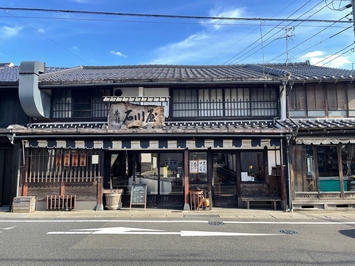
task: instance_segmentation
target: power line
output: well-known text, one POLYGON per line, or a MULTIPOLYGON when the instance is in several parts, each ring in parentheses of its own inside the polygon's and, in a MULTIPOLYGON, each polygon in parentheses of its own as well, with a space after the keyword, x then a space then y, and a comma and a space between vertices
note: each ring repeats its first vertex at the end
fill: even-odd
MULTIPOLYGON (((307 22, 311 22, 320 23, 318 22, 327 23, 333 23, 334 20, 307 19, 293 19, 289 18, 285 19, 273 18, 240 18, 232 17, 198 16, 177 15, 159 14, 148 14, 130 13, 114 12, 94 11, 72 10, 55 9, 33 8, 24 8, 4 7, 0 7, 0 9, 5 10, 19 11, 40 12, 66 13, 82 14, 101 15, 121 16, 142 17, 170 18, 179 19, 187 19, 220 20, 228 20, 251 21, 279 21, 286 22, 284 21, 293 22, 301 22, 299 21, 307 22)), ((346 21, 336 21, 339 23, 350 23, 352 22, 346 21)))
POLYGON ((331 55, 326 57, 315 64, 315 65, 319 65, 322 62, 330 58, 332 59, 321 65, 324 66, 326 64, 327 64, 335 59, 339 57, 345 53, 346 53, 352 50, 353 48, 350 49, 343 53, 339 55, 338 54, 354 45, 353 43, 349 45, 335 53, 331 55), (337 55, 337 57, 333 58, 332 57, 334 56, 337 55))
MULTIPOLYGON (((288 50, 291 51, 315 37, 329 28, 334 24, 328 26, 327 27, 313 35, 306 39, 290 49, 288 50)), ((327 38, 327 40, 332 38, 337 35, 353 27, 351 26, 348 27, 333 35, 327 38)), ((275 57, 271 60, 268 62, 271 62, 285 54, 285 52, 275 57)), ((340 19, 340 20, 348 16, 349 14, 341 18, 340 19)), ((307 48, 306 50, 309 49, 311 48, 307 48)), ((318 42, 317 46, 319 44, 318 42)), ((314 47, 313 45, 312 47, 314 47)), ((298 54, 300 54, 299 52, 298 54)))
MULTIPOLYGON (((147 20, 141 21, 143 20, 126 20, 108 19, 86 18, 61 17, 36 16, 16 16, 16 18, 26 18, 35 19, 56 20, 60 20, 81 21, 85 21, 106 22, 129 23, 137 23, 158 24, 179 24, 183 25, 198 24, 201 22, 187 22, 165 21, 151 21, 147 20)), ((237 22, 235 23, 225 22, 227 23, 220 23, 217 25, 228 26, 233 26, 237 25, 242 26, 255 26, 255 24, 249 23, 251 24, 242 23, 242 24, 237 22)), ((323 27, 325 26, 315 25, 316 24, 309 25, 305 24, 301 26, 298 27, 323 27)), ((340 28, 344 28, 344 25, 334 25, 331 27, 336 28, 336 27, 340 28)), ((266 26, 272 26, 272 24, 263 24, 266 26)), ((0 18, 7 17, 7 16, 0 15, 0 18)), ((276 25, 280 25, 280 22, 279 24, 276 25)))
MULTIPOLYGON (((248 34, 234 43, 230 46, 211 59, 206 63, 208 63, 222 54, 231 48, 244 39, 251 34, 257 30, 255 29, 248 34)), ((278 12, 278 13, 273 16, 273 18, 282 12, 286 9, 290 7, 293 4, 299 0, 295 0, 295 1, 291 3, 283 9, 278 12)), ((262 33, 261 25, 262 27, 262 21, 260 21, 260 30, 262 33)))
MULTIPOLYGON (((248 52, 245 53, 234 60, 233 63, 235 62, 238 63, 243 61, 249 57, 253 55, 257 52, 261 50, 261 48, 260 48, 251 54, 248 55, 248 53, 250 53, 258 47, 259 45, 255 47, 248 52), (243 55, 247 55, 243 57, 242 57, 243 55), (236 60, 241 59, 238 61, 236 60)), ((303 20, 299 19, 313 9, 319 5, 319 4, 324 1, 322 0, 311 8, 298 17, 299 20, 300 22, 297 26, 301 24, 303 20)), ((291 23, 290 23, 266 39, 265 41, 267 41, 269 40, 284 29, 286 27, 288 27, 293 24, 291 23)), ((311 17, 325 8, 323 6, 323 8, 317 11, 308 17, 308 18, 311 17)), ((269 45, 275 41, 275 39, 274 39, 265 45, 264 44, 264 48, 269 45)), ((291 16, 306 5, 307 4, 305 4, 292 14, 289 16, 291 16)), ((273 31, 276 27, 275 27, 269 31, 266 35, 273 31)), ((257 42, 256 40, 253 44, 257 42)), ((261 38, 257 39, 260 40, 260 39, 261 38)))
POLYGON ((80 60, 86 64, 89 65, 89 63, 84 60, 76 55, 77 54, 72 53, 72 52, 61 45, 50 38, 34 28, 18 18, 10 13, 11 12, 5 11, 8 14, 22 23, 31 29, 44 37, 55 44, 56 45, 66 51, 80 60))

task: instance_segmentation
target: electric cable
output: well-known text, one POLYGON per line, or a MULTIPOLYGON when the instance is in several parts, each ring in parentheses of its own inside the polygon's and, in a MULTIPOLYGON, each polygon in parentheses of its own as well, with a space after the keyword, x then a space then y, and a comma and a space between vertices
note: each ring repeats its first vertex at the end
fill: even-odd
MULTIPOLYGON (((249 57, 253 55, 257 52, 261 50, 261 48, 260 48, 253 53, 245 57, 244 57, 237 62, 236 62, 237 64, 243 61, 249 57)), ((320 1, 320 2, 304 13, 299 17, 301 17, 308 13, 311 10, 318 6, 322 1, 320 1)), ((309 16, 308 17, 308 18, 313 16, 318 13, 325 8, 325 6, 315 12, 309 16)), ((266 41, 270 39, 270 38, 274 36, 281 31, 282 31, 282 29, 280 30, 268 38, 266 41)), ((269 45, 275 41, 276 41, 276 39, 272 40, 272 41, 265 45, 263 46, 265 47, 269 45)), ((288 25, 283 28, 285 28, 291 25, 293 23, 289 23, 288 25)), ((302 23, 302 21, 300 21, 298 25, 294 26, 295 27, 296 27, 302 23)), ((234 63, 237 59, 233 61, 234 63)))
POLYGON ((47 39, 59 47, 72 55, 81 61, 88 65, 90 64, 75 54, 71 52, 71 51, 61 45, 41 32, 37 30, 31 26, 20 19, 13 15, 9 12, 6 10, 5 12, 9 15, 16 19, 37 33, 41 35, 45 38, 47 39))
MULTIPOLYGON (((315 65, 319 65, 322 62, 336 55, 337 55, 336 59, 337 58, 342 55, 342 54, 338 56, 338 54, 345 50, 354 45, 354 43, 353 43, 349 45, 335 53, 329 56, 328 56, 321 60, 316 63, 315 64, 315 65)), ((334 60, 336 60, 334 59, 336 58, 332 59, 328 61, 326 62, 328 63, 322 64, 322 66, 329 63, 330 62, 334 60)), ((345 53, 352 50, 353 48, 349 50, 345 52, 345 53)))
MULTIPOLYGON (((252 51, 261 45, 259 44, 260 38, 257 39, 257 40, 252 43, 252 44, 248 46, 248 49, 251 50, 251 51, 242 51, 238 53, 231 58, 225 62, 224 63, 224 64, 228 64, 230 62, 234 59, 236 59, 232 62, 234 62, 240 58, 242 56, 252 51), (253 48, 250 48, 256 44, 256 43, 259 45, 253 48), (239 55, 242 53, 243 53, 240 57, 239 55), (239 56, 238 58, 235 57, 239 56)), ((304 4, 299 8, 298 9, 288 16, 288 18, 295 14, 296 13, 308 4, 311 0, 304 4)), ((281 22, 266 33, 265 36, 272 32, 273 30, 283 23, 284 22, 281 22)), ((282 30, 279 30, 278 32, 265 40, 264 41, 264 42, 268 40, 282 30)), ((265 48, 265 45, 264 46, 265 48)))
MULTIPOLYGON (((257 30, 257 28, 253 30, 242 38, 240 39, 236 42, 231 45, 208 61, 204 64, 207 64, 219 56, 224 53, 231 48, 237 44, 251 34, 257 30)), ((272 18, 276 17, 276 16, 285 10, 298 1, 299 0, 296 0, 294 1, 284 8, 274 15, 272 18)), ((306 2, 308 3, 311 1, 306 2)), ((262 23, 261 21, 260 23, 262 23)))
MULTIPOLYGON (((71 10, 54 9, 34 8, 24 8, 4 7, 0 7, 0 9, 5 10, 19 11, 42 12, 67 13, 85 14, 100 15, 123 16, 146 17, 164 18, 185 19, 220 20, 235 20, 244 21, 242 20, 249 21, 280 21, 284 22, 286 21, 293 22, 297 22, 301 21, 306 22, 313 22, 320 23, 318 22, 330 23, 334 22, 333 20, 321 19, 308 19, 304 20, 300 19, 291 19, 263 18, 240 18, 233 17, 199 16, 176 15, 158 14, 147 14, 129 13, 115 12, 93 11, 71 10)), ((345 21, 341 23, 349 23, 345 21)))
MULTIPOLYGON (((295 46, 289 49, 288 52, 292 51, 293 50, 303 44, 320 34, 331 27, 331 26, 335 24, 335 23, 332 24, 326 27, 320 31, 319 31, 308 38, 304 40, 295 46)), ((268 63, 273 61, 278 58, 286 54, 286 52, 283 52, 283 53, 277 56, 270 60, 269 61, 268 63)), ((353 27, 351 26, 349 26, 338 33, 341 33, 353 27)), ((328 38, 327 40, 337 35, 339 34, 335 34, 335 35, 328 38)), ((348 16, 349 14, 345 16, 344 17, 339 19, 340 20, 348 16)), ((308 47, 306 50, 309 49, 308 47)), ((293 55, 292 59, 294 57, 293 55)))

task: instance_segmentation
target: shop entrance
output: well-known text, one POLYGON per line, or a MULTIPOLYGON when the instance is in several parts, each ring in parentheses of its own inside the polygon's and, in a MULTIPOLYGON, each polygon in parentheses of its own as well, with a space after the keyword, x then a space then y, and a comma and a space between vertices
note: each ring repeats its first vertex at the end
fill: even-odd
POLYGON ((196 190, 203 190, 205 194, 212 192, 212 198, 213 206, 220 207, 236 207, 238 202, 237 193, 237 186, 238 174, 240 164, 237 163, 237 157, 238 153, 235 151, 225 152, 210 151, 189 151, 189 189, 193 191, 196 190))
POLYGON ((268 186, 265 173, 267 168, 265 150, 251 151, 218 151, 208 150, 206 151, 188 151, 185 153, 182 151, 151 152, 129 151, 107 152, 108 161, 110 165, 106 168, 110 174, 104 184, 104 189, 123 189, 122 201, 124 206, 128 207, 130 203, 131 188, 133 184, 140 185, 146 185, 147 189, 147 207, 161 207, 183 209, 186 198, 184 194, 190 191, 201 190, 209 197, 211 192, 212 200, 212 206, 219 207, 238 207, 238 197, 245 196, 258 196, 268 194, 267 188, 268 186), (183 154, 187 154, 186 162, 183 154))
POLYGON ((121 151, 107 154, 110 159, 109 171, 110 175, 106 183, 105 188, 116 189, 123 189, 123 193, 122 198, 124 207, 129 205, 132 184, 142 184, 147 186, 147 203, 148 207, 162 207, 177 208, 181 209, 183 205, 183 152, 149 152, 127 151, 121 151))

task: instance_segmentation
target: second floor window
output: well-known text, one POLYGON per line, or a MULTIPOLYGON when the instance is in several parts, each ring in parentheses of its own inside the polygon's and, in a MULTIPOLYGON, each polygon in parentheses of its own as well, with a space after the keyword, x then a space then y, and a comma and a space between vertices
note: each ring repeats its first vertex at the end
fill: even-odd
POLYGON ((355 117, 355 88, 352 87, 352 84, 340 83, 322 83, 320 84, 316 83, 314 84, 296 84, 291 91, 289 91, 289 107, 290 116, 295 118, 302 117, 355 117))
POLYGON ((103 89, 94 91, 86 90, 57 90, 53 91, 52 100, 52 118, 75 118, 79 119, 84 118, 107 118, 109 108, 108 104, 103 102, 103 96, 110 95, 110 89, 103 89))
POLYGON ((277 116, 278 112, 278 108, 277 91, 275 87, 268 88, 261 87, 257 88, 207 88, 209 89, 203 88, 199 89, 195 88, 189 89, 173 89, 173 117, 207 117, 254 117, 277 116))

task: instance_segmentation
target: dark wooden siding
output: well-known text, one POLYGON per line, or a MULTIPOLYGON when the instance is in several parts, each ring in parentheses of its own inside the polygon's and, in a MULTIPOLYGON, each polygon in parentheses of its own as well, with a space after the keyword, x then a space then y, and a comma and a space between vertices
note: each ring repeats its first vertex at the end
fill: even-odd
POLYGON ((12 149, 4 149, 0 148, 0 206, 6 205, 10 205, 11 201, 11 185, 12 179, 11 172, 13 164, 12 162, 13 156, 12 157, 13 151, 12 149))
MULTIPOLYGON (((89 183, 66 184, 64 186, 64 195, 77 195, 77 201, 97 201, 97 182, 87 182, 89 183)), ((46 195, 60 195, 61 185, 60 183, 48 183, 44 184, 34 183, 28 183, 28 191, 27 196, 35 196, 37 201, 42 201, 46 200, 46 195)))
POLYGON ((8 125, 13 124, 25 125, 29 122, 29 118, 24 112, 22 108, 19 100, 17 88, 13 90, 1 91, 0 94, 0 128, 6 128, 8 125))

